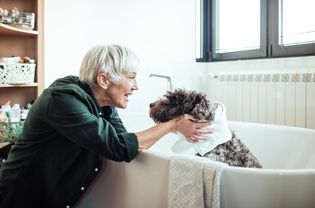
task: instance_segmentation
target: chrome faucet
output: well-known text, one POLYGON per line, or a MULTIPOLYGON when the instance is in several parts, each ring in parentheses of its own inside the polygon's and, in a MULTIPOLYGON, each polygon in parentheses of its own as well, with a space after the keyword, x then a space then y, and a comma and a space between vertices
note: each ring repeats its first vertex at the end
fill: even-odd
POLYGON ((169 91, 173 91, 173 87, 171 77, 169 76, 157 74, 150 73, 152 74, 149 74, 149 77, 156 77, 166 79, 168 84, 167 90, 169 91))

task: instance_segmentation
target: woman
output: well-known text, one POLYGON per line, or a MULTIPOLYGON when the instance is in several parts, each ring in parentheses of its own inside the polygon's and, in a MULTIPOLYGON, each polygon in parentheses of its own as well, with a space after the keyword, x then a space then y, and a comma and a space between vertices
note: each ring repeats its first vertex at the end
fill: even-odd
POLYGON ((148 148, 167 133, 179 131, 192 141, 200 139, 205 132, 201 129, 210 123, 194 123, 191 116, 187 115, 154 126, 146 130, 134 133, 128 133, 118 115, 116 108, 126 108, 133 91, 138 89, 136 81, 137 59, 131 50, 125 47, 114 45, 107 46, 97 46, 91 49, 84 57, 80 71, 80 77, 68 76, 57 80, 43 92, 41 96, 34 102, 26 120, 21 140, 13 146, 7 160, 1 168, 0 177, 0 207, 18 208, 23 207, 50 207, 54 208, 61 207, 72 207, 92 182, 101 168, 103 158, 119 161, 131 161, 137 154, 139 150, 148 148))

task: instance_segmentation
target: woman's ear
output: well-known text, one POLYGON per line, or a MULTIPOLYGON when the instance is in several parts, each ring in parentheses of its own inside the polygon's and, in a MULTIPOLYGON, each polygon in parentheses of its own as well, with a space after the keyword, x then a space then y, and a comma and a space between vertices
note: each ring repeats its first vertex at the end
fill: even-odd
POLYGON ((107 89, 108 87, 109 81, 106 75, 107 74, 101 73, 99 74, 98 74, 96 80, 99 85, 104 89, 107 89))

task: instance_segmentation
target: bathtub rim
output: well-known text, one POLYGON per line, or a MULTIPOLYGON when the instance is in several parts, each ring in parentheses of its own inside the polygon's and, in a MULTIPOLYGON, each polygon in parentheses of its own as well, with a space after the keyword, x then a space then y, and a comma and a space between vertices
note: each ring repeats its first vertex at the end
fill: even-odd
MULTIPOLYGON (((236 167, 227 166, 223 168, 225 169, 223 170, 236 173, 249 173, 275 175, 292 175, 290 176, 298 175, 315 174, 315 168, 295 169, 285 169, 265 168, 261 168, 263 169, 258 168, 254 168, 236 167)), ((153 150, 147 149, 148 150, 143 150, 138 154, 144 154, 147 156, 159 157, 163 159, 170 160, 172 155, 164 154, 153 150)), ((181 155, 177 153, 173 155, 181 155)), ((199 156, 191 156, 194 157, 198 157, 199 159, 199 156)))
POLYGON ((252 125, 263 127, 275 128, 279 128, 291 130, 299 130, 311 132, 315 133, 315 129, 301 127, 293 126, 288 126, 277 124, 262 123, 254 122, 250 122, 238 121, 230 120, 229 119, 228 124, 237 125, 242 124, 247 126, 252 125))

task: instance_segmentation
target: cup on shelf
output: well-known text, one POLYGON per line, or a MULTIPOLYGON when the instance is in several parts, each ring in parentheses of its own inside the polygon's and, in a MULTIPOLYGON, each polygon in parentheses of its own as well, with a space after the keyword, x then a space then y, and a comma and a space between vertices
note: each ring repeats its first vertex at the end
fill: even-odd
POLYGON ((2 57, 0 62, 11 64, 15 63, 19 63, 21 59, 19 56, 14 56, 10 57, 2 57))

